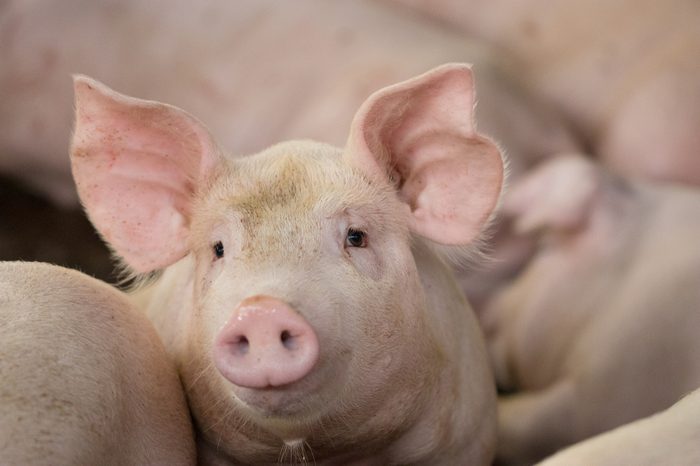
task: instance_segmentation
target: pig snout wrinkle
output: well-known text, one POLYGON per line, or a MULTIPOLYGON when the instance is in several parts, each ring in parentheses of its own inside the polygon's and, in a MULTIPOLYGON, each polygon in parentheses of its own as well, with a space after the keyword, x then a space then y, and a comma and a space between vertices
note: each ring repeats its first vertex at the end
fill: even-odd
POLYGON ((234 312, 232 317, 221 330, 214 343, 214 357, 215 365, 224 377, 235 385, 248 388, 261 388, 286 385, 300 380, 312 370, 318 360, 319 346, 317 337, 313 329, 302 316, 282 301, 267 296, 256 296, 243 301, 234 312))

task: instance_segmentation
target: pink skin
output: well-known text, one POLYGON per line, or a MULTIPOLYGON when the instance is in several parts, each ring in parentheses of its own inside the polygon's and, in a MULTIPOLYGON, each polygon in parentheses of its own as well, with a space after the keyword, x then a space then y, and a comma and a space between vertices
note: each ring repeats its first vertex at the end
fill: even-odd
POLYGON ((700 251, 690 246, 700 234, 700 195, 697 190, 680 185, 652 183, 616 176, 582 156, 559 156, 537 168, 513 185, 502 208, 511 217, 516 230, 539 240, 539 248, 521 275, 493 296, 481 316, 498 385, 514 393, 499 399, 499 460, 504 464, 530 464, 567 445, 666 408, 700 384, 700 367, 696 358, 700 351, 700 287, 700 251))
POLYGON ((105 283, 73 270, 36 262, 0 262, 0 441, 0 462, 4 465, 157 465, 190 466, 196 463, 195 442, 191 418, 178 374, 157 333, 140 309, 130 303, 126 295, 105 283))
POLYGON ((476 98, 471 68, 462 64, 448 64, 404 82, 380 90, 366 99, 354 117, 345 150, 312 141, 289 141, 247 157, 228 157, 198 120, 174 106, 124 96, 87 77, 75 77, 76 123, 71 158, 77 189, 92 221, 121 258, 138 274, 165 268, 154 286, 136 293, 178 365, 198 431, 200 463, 207 464, 267 463, 313 457, 317 464, 488 464, 493 457, 495 430, 495 392, 477 322, 444 260, 433 251, 440 245, 460 255, 478 238, 499 200, 503 179, 503 161, 497 145, 476 130, 473 111, 476 98))
POLYGON ((242 301, 229 321, 223 327, 214 342, 214 362, 223 376, 234 384, 242 387, 253 388, 277 387, 298 381, 311 371, 319 357, 319 344, 314 330, 299 313, 277 299, 261 296, 253 296, 242 301))

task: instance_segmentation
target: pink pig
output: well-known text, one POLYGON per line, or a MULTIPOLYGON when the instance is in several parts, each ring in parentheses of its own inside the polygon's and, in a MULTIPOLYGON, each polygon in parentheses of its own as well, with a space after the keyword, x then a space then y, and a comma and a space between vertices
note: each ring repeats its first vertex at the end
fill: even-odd
POLYGON ((199 121, 173 106, 123 96, 84 76, 75 79, 77 117, 71 155, 76 187, 92 221, 123 262, 139 274, 165 269, 161 277, 139 296, 178 366, 198 431, 200 461, 213 464, 308 461, 320 464, 490 464, 495 446, 495 391, 478 325, 448 266, 433 250, 436 245, 461 246, 478 238, 499 199, 504 168, 498 147, 477 132, 473 122, 474 90, 471 70, 465 65, 445 65, 411 80, 380 90, 365 101, 355 116, 345 150, 312 141, 285 142, 246 158, 226 156, 199 121))
POLYGON ((0 464, 7 465, 53 466, 58 465, 162 465, 187 466, 195 463, 195 444, 191 421, 176 370, 151 324, 128 300, 124 293, 76 271, 40 263, 0 262, 0 464))
POLYGON ((568 155, 550 160, 513 185, 503 204, 504 211, 513 218, 516 229, 539 239, 539 248, 522 273, 493 297, 481 315, 496 376, 500 386, 515 392, 499 400, 500 443, 498 456, 506 463, 531 462, 572 443, 667 408, 686 393, 700 386, 700 250, 695 246, 700 235, 700 193, 688 187, 631 180, 610 173, 585 158, 568 155))
POLYGON ((541 466, 586 466, 590 465, 605 466, 632 465, 639 466, 653 466, 665 464, 672 464, 676 466, 694 466, 700 464, 700 390, 697 389, 666 410, 644 419, 633 422, 570 447, 543 462, 541 466))

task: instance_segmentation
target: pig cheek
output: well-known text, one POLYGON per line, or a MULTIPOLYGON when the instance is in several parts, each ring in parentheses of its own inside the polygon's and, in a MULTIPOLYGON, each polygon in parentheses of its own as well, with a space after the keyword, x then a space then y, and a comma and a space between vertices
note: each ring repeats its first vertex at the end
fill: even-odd
POLYGON ((228 258, 226 257, 214 259, 209 251, 201 253, 197 265, 196 275, 198 295, 202 297, 207 296, 212 288, 212 284, 221 276, 228 258))
POLYGON ((366 248, 353 248, 348 250, 347 253, 358 272, 374 281, 378 281, 382 278, 384 265, 380 257, 373 248, 368 247, 366 248))
POLYGON ((230 316, 233 307, 222 304, 228 302, 225 296, 221 296, 229 287, 225 286, 224 282, 231 279, 226 272, 228 264, 227 258, 213 259, 209 251, 203 251, 198 257, 195 275, 195 293, 190 324, 187 330, 190 336, 189 346, 192 354, 206 355, 201 363, 208 365, 213 365, 211 350, 216 334, 230 316))
POLYGON ((212 441, 211 435, 217 436, 217 441, 230 442, 238 442, 232 430, 225 428, 226 424, 238 416, 237 404, 231 395, 228 385, 215 366, 212 352, 214 340, 219 330, 230 316, 230 309, 220 304, 227 299, 215 293, 220 287, 216 284, 226 278, 223 263, 210 270, 207 263, 200 269, 204 274, 198 275, 194 303, 188 327, 185 331, 186 350, 180 362, 180 371, 190 407, 197 424, 210 433, 207 437, 212 441), (218 409, 212 410, 212 404, 216 404, 218 409), (232 437, 227 439, 230 430, 232 437))
POLYGON ((357 305, 361 310, 359 324, 362 334, 361 338, 367 342, 364 346, 365 355, 364 362, 368 371, 373 371, 375 380, 381 380, 390 368, 401 363, 402 356, 401 337, 406 328, 406 317, 414 312, 415 292, 410 285, 410 271, 405 270, 408 265, 404 261, 400 260, 400 256, 393 255, 385 259, 394 265, 383 270, 380 279, 365 281, 358 291, 363 298, 357 305))
POLYGON ((200 342, 204 347, 206 354, 210 354, 216 337, 232 316, 240 297, 235 296, 233 284, 238 281, 230 268, 231 264, 225 263, 225 259, 220 259, 213 264, 202 278, 201 289, 197 313, 198 325, 202 331, 200 342))

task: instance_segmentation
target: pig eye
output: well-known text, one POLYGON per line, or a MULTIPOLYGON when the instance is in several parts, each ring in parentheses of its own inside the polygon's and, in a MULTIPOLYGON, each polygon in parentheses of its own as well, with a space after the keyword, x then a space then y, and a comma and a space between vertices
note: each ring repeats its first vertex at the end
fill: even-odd
POLYGON ((348 247, 363 248, 367 246, 367 236, 365 232, 351 228, 350 228, 347 233, 345 242, 345 246, 348 247))
POLYGON ((214 254, 216 259, 221 259, 224 255, 224 246, 222 242, 218 241, 213 247, 214 254))

